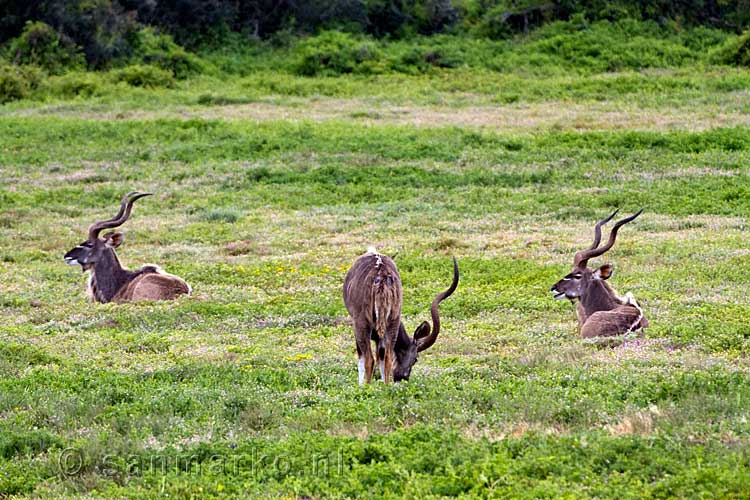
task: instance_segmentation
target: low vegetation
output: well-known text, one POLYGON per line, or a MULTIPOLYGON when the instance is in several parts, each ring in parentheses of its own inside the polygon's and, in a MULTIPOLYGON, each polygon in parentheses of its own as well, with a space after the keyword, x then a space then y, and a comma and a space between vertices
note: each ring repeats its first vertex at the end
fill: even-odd
MULTIPOLYGON (((230 32, 225 44, 190 49, 182 34, 134 25, 139 40, 99 66, 81 44, 62 71, 39 50, 0 64, 0 396, 0 496, 115 498, 271 496, 285 498, 506 498, 651 498, 744 497, 750 483, 750 377, 747 297, 750 135, 747 92, 750 75, 741 56, 747 36, 709 26, 587 16, 545 20, 541 28, 494 39, 457 32, 387 38, 366 30, 324 31, 303 38, 282 29, 248 44, 230 32), (417 361, 408 383, 358 387, 353 335, 340 293, 345 271, 370 244, 395 257, 405 288, 403 318, 410 326, 428 318, 429 302, 450 283, 451 257, 456 255, 462 274, 458 291, 441 305, 441 338, 417 361), (548 288, 571 269, 573 252, 590 244, 593 222, 615 208, 644 214, 623 228, 606 261, 616 265, 611 285, 638 298, 651 324, 644 336, 604 343, 579 339, 573 305, 553 300, 548 288), (157 193, 136 205, 117 254, 125 266, 156 262, 193 285, 194 295, 173 302, 91 305, 79 269, 65 265, 61 256, 82 240, 90 222, 112 216, 123 194, 136 189, 157 193)), ((451 26, 482 20, 463 12, 451 26)), ((70 49, 58 27, 57 50, 70 49)))

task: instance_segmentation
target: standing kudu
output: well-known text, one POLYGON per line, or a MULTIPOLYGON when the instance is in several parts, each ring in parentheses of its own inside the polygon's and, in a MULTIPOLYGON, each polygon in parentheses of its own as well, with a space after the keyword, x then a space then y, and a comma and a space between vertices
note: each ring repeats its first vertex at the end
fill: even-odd
POLYGON ((374 367, 374 360, 370 345, 373 340, 376 344, 376 350, 382 381, 388 383, 392 375, 394 382, 409 379, 412 367, 416 362, 418 353, 431 347, 436 341, 440 331, 440 320, 438 312, 438 305, 455 291, 459 280, 459 271, 455 257, 453 261, 453 281, 449 288, 436 296, 432 303, 431 312, 433 327, 432 333, 429 322, 424 321, 416 330, 412 338, 408 335, 401 320, 402 290, 401 280, 396 266, 392 259, 377 252, 374 248, 370 248, 366 254, 358 258, 346 275, 343 290, 344 303, 353 321, 358 357, 359 384, 370 383, 374 367))
POLYGON ((121 266, 114 250, 123 242, 123 234, 118 232, 109 232, 100 237, 100 232, 105 229, 117 228, 129 219, 133 204, 138 199, 152 194, 148 193, 131 192, 123 197, 119 211, 112 219, 96 222, 89 227, 88 239, 65 254, 64 259, 70 265, 80 265, 84 272, 90 270, 90 276, 87 288, 91 299, 102 303, 113 302, 123 302, 143 300, 170 300, 191 292, 189 285, 181 278, 164 272, 158 266, 147 265, 136 271, 127 270, 121 266))
POLYGON ((605 253, 614 245, 619 228, 637 218, 643 210, 617 222, 610 233, 607 243, 600 247, 601 235, 601 227, 612 219, 618 213, 618 209, 608 217, 596 222, 594 241, 590 247, 575 254, 574 269, 551 288, 551 292, 555 294, 555 299, 567 298, 572 301, 577 301, 577 312, 581 337, 587 338, 614 336, 629 333, 648 326, 648 322, 639 306, 631 294, 621 297, 605 282, 613 273, 613 265, 608 263, 594 270, 588 268, 588 261, 605 253))

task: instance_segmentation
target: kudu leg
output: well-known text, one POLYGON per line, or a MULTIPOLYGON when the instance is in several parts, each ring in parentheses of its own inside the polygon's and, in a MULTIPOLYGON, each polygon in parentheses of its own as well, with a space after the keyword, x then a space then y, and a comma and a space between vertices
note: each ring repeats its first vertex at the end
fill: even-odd
POLYGON ((378 343, 378 357, 380 368, 382 381, 387 384, 391 381, 393 370, 393 365, 395 357, 395 340, 398 334, 399 321, 389 323, 385 338, 380 340, 378 343))
POLYGON ((376 344, 376 357, 378 361, 378 365, 382 383, 387 379, 385 377, 385 367, 384 363, 385 349, 386 349, 385 344, 385 339, 379 339, 376 344))
POLYGON ((354 326, 358 358, 358 381, 360 385, 371 382, 372 375, 374 368, 374 360, 371 348, 370 327, 356 324, 354 326))

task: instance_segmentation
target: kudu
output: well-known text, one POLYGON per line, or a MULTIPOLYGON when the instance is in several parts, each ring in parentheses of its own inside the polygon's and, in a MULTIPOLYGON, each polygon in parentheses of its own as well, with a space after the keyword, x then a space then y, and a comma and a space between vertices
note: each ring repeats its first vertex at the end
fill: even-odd
POLYGON ((550 288, 556 299, 566 298, 576 303, 580 334, 584 338, 615 336, 632 332, 648 326, 648 321, 645 317, 642 310, 630 293, 621 298, 606 282, 613 274, 613 265, 608 263, 594 270, 588 268, 588 261, 603 254, 612 248, 615 242, 619 228, 637 218, 643 210, 616 222, 610 233, 607 243, 600 247, 602 226, 608 222, 617 214, 618 210, 596 223, 593 245, 575 254, 573 270, 550 288))
POLYGON ((123 197, 119 211, 113 218, 93 223, 88 230, 88 239, 65 254, 64 259, 70 265, 80 265, 83 271, 91 271, 87 287, 91 300, 102 303, 147 300, 170 300, 191 292, 190 286, 181 278, 164 272, 158 266, 147 265, 136 271, 127 270, 122 267, 115 253, 115 249, 123 242, 123 234, 118 232, 109 232, 99 237, 102 230, 119 227, 128 220, 135 201, 152 193, 130 192, 123 197))
POLYGON ((353 322, 358 358, 359 384, 370 383, 374 367, 374 361, 370 342, 376 342, 376 350, 382 381, 388 383, 392 375, 394 382, 409 379, 412 368, 417 361, 417 354, 431 347, 435 342, 440 332, 439 304, 456 290, 459 279, 459 272, 456 259, 453 259, 453 281, 449 288, 436 296, 431 305, 432 331, 429 322, 425 321, 416 329, 413 338, 408 335, 401 319, 402 293, 402 284, 396 265, 392 259, 371 247, 368 252, 357 259, 345 277, 343 292, 344 302, 353 322))

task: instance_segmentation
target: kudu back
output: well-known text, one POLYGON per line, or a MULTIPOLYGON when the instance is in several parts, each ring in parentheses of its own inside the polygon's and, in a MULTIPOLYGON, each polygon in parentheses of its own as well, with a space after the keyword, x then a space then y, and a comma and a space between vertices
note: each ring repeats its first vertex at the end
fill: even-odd
POLYGON ((115 228, 120 226, 129 219, 134 202, 143 197, 151 195, 151 193, 130 192, 123 197, 118 213, 110 219, 95 222, 89 227, 87 240, 75 247, 65 254, 64 259, 70 265, 80 265, 83 271, 91 271, 87 286, 91 300, 102 303, 113 302, 123 302, 143 300, 170 300, 191 292, 190 286, 181 278, 166 273, 156 265, 147 265, 135 271, 127 270, 121 266, 114 249, 123 243, 123 234, 118 232, 108 232, 100 236, 102 230, 115 228))
POLYGON ((575 254, 573 270, 551 287, 551 292, 555 294, 555 299, 566 298, 576 303, 580 334, 585 338, 615 336, 637 331, 649 325, 641 308, 630 293, 621 298, 606 282, 613 274, 613 265, 608 263, 594 270, 588 267, 588 260, 602 255, 613 247, 619 228, 637 218, 643 210, 616 222, 611 231, 607 242, 601 247, 602 226, 607 223, 617 214, 618 209, 609 216, 597 222, 595 226, 594 242, 587 248, 575 254))
POLYGON ((409 336, 401 319, 402 293, 402 283, 395 263, 391 258, 371 248, 357 259, 345 277, 343 292, 344 302, 353 322, 358 358, 359 384, 370 383, 374 367, 374 361, 371 345, 374 340, 382 380, 387 384, 392 377, 395 382, 409 379, 412 368, 416 362, 418 353, 432 347, 440 332, 439 304, 453 293, 458 285, 459 273, 457 262, 453 258, 453 280, 449 288, 435 297, 431 305, 432 327, 425 321, 417 327, 413 337, 409 336))

